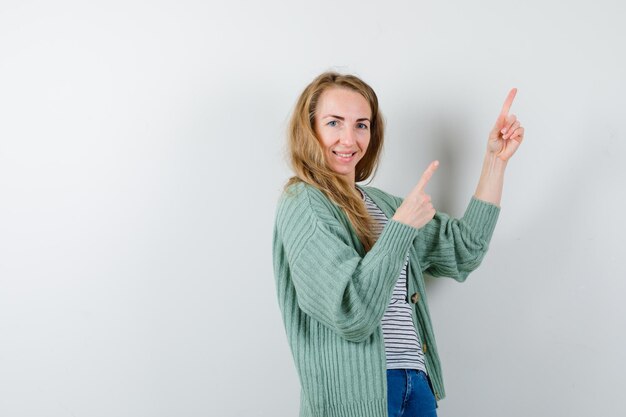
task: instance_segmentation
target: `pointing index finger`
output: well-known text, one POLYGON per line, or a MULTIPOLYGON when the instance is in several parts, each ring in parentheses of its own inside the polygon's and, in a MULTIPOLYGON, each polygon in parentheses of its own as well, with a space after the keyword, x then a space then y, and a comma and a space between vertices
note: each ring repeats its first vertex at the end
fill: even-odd
POLYGON ((440 162, 436 160, 432 162, 431 163, 426 170, 425 170, 416 187, 416 190, 421 191, 423 191, 428 182, 437 168, 440 162))
POLYGON ((505 116, 508 115, 510 109, 514 99, 517 93, 517 88, 512 88, 514 89, 511 89, 505 101, 501 110, 501 116, 505 116))

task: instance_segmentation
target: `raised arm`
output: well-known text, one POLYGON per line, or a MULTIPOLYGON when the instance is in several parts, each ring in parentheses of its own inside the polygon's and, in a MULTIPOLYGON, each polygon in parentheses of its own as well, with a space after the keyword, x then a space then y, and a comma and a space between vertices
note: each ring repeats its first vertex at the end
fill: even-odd
POLYGON ((415 241, 421 264, 421 269, 435 276, 446 276, 462 281, 480 264, 487 250, 499 213, 505 169, 508 161, 517 150, 524 137, 524 131, 515 115, 508 115, 517 92, 516 88, 512 89, 506 99, 489 136, 487 149, 479 182, 475 193, 463 217, 459 219, 453 218, 434 209, 429 196, 423 190, 439 163, 433 161, 416 186, 402 202, 394 215, 394 219, 411 225, 421 230, 415 241))
POLYGON ((474 195, 477 199, 491 203, 499 206, 500 204, 504 179, 504 174, 508 161, 518 149, 524 137, 524 129, 520 124, 515 115, 509 113, 512 104, 518 90, 514 88, 509 93, 505 101, 494 125, 489 135, 487 149, 483 164, 481 175, 474 195))

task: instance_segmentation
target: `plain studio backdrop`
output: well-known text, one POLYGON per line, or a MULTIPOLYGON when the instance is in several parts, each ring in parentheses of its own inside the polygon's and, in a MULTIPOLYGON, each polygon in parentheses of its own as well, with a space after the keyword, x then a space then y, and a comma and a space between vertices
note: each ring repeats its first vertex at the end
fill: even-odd
POLYGON ((440 403, 439 416, 625 416, 624 386, 626 325, 624 241, 626 198, 624 194, 625 108, 624 6, 618 1, 573 2, 547 1, 309 1, 47 1, 3 0, 0 4, 0 417, 297 416, 300 389, 276 300, 271 254, 275 203, 290 172, 285 159, 285 129, 299 92, 320 72, 333 69, 362 76, 377 92, 388 125, 384 155, 372 185, 405 197, 432 159, 442 163, 427 189, 437 209, 461 217, 477 183, 488 133, 510 88, 520 89, 512 110, 526 127, 526 140, 509 164, 498 226, 483 265, 462 285, 448 279, 428 279, 429 298, 449 396, 440 403))

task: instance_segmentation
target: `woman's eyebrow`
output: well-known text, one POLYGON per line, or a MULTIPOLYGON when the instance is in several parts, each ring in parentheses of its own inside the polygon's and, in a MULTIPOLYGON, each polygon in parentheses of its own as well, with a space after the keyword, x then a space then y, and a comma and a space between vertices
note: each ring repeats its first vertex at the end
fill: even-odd
MULTIPOLYGON (((329 114, 322 117, 322 118, 326 118, 330 117, 338 119, 342 121, 345 121, 345 118, 341 116, 329 114)), ((371 124, 371 120, 368 118, 361 118, 357 119, 357 122, 366 121, 370 122, 371 124)))
POLYGON ((344 119, 345 121, 345 118, 341 116, 329 114, 322 117, 323 118, 328 118, 330 117, 338 119, 343 121, 344 119))

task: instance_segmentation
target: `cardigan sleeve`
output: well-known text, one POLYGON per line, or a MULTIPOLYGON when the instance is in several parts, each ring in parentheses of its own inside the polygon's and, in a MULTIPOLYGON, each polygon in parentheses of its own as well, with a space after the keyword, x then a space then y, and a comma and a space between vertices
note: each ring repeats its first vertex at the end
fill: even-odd
POLYGON ((441 276, 450 277, 460 282, 464 281, 470 273, 479 266, 486 252, 497 221, 500 209, 494 205, 472 197, 463 217, 459 219, 452 218, 446 214, 438 212, 432 220, 422 228, 415 242, 422 270, 436 277, 441 276))
POLYGON ((302 311, 348 340, 358 342, 366 340, 379 325, 389 301, 409 249, 418 234, 418 229, 390 220, 377 241, 363 258, 350 243, 345 227, 335 218, 329 205, 320 194, 303 187, 301 192, 296 195, 282 198, 277 211, 274 244, 274 267, 287 270, 296 292, 297 304, 302 311), (276 259, 277 254, 282 254, 283 259, 276 259))

